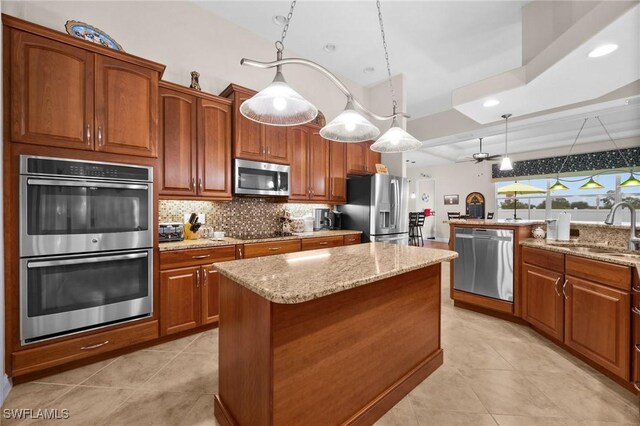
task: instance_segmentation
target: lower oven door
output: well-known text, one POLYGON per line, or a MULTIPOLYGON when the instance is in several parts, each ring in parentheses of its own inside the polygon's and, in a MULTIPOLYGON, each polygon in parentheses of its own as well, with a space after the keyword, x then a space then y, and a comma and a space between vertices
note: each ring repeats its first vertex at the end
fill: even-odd
POLYGON ((95 255, 57 256, 53 257, 22 259, 20 273, 21 337, 22 344, 40 340, 78 332, 119 322, 152 315, 153 297, 153 257, 152 249, 113 252, 95 255))

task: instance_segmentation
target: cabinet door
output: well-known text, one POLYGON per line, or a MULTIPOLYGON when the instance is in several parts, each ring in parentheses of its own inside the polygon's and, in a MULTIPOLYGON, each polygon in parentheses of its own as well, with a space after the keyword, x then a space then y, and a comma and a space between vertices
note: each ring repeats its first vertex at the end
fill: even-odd
POLYGON ((330 196, 329 179, 329 169, 330 145, 329 141, 321 137, 318 131, 312 131, 309 141, 309 179, 312 200, 323 201, 329 200, 330 196))
POLYGON ((564 282, 563 278, 563 274, 526 264, 523 264, 523 316, 528 322, 559 341, 563 341, 564 323, 564 298, 561 291, 564 282))
POLYGON ((211 266, 202 266, 203 282, 202 286, 201 299, 202 324, 208 324, 217 322, 219 313, 219 273, 211 266))
POLYGON ((267 162, 282 164, 291 164, 291 153, 288 140, 287 139, 287 128, 282 126, 264 126, 264 132, 266 152, 265 158, 267 162))
POLYGON ((161 329, 162 335, 166 335, 176 333, 193 328, 200 325, 200 290, 201 266, 191 267, 161 271, 161 329))
POLYGON ((290 127, 287 131, 287 138, 291 146, 292 158, 290 169, 290 173, 291 187, 289 200, 308 200, 310 196, 309 173, 309 129, 305 127, 290 127))
POLYGON ((94 94, 93 85, 94 71, 93 54, 84 50, 24 32, 11 30, 11 137, 13 141, 51 146, 89 150, 93 149, 93 126, 94 94))
POLYGON ((95 98, 96 102, 95 111, 97 150, 111 153, 152 157, 157 156, 158 98, 158 72, 107 57, 96 55, 96 70, 95 77, 96 87, 95 98))
POLYGON ((160 87, 160 153, 162 173, 162 179, 160 187, 160 194, 167 195, 195 195, 196 191, 196 98, 187 94, 160 87))
POLYGON ((332 142, 330 144, 330 200, 337 203, 346 203, 346 148, 347 144, 339 142, 332 142))
POLYGON ((565 314, 565 344, 594 361, 625 380, 629 380, 630 368, 630 293, 567 275, 565 314))
POLYGON ((367 152, 368 146, 364 143, 348 143, 346 148, 347 154, 347 174, 354 175, 362 175, 366 174, 367 162, 367 152))
POLYGON ((234 157, 239 158, 257 161, 261 161, 265 159, 264 138, 264 126, 256 122, 246 118, 239 111, 240 105, 252 96, 247 94, 237 92, 233 95, 237 98, 235 101, 234 130, 235 134, 234 144, 234 157))
POLYGON ((222 199, 231 199, 232 174, 231 169, 231 109, 229 105, 206 99, 198 99, 198 183, 198 195, 222 199))
POLYGON ((381 164, 381 153, 373 151, 370 148, 374 142, 364 142, 366 153, 367 158, 366 167, 366 172, 369 174, 376 174, 376 164, 381 164))

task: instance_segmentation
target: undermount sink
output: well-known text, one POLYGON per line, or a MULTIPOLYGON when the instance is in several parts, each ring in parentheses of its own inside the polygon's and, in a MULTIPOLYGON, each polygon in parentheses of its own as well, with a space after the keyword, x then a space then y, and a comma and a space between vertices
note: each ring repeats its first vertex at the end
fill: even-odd
POLYGON ((633 259, 640 259, 640 254, 630 253, 608 253, 607 255, 609 256, 622 258, 633 259))
POLYGON ((572 250, 577 252, 586 253, 607 254, 607 255, 616 254, 622 254, 609 249, 594 247, 573 247, 572 250))

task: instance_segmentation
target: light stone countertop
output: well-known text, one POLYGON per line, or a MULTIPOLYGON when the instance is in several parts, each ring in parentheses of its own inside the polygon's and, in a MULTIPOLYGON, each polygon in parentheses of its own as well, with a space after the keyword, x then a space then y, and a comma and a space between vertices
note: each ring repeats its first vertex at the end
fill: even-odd
POLYGON ((640 258, 637 259, 611 256, 605 253, 598 253, 577 251, 577 247, 589 247, 605 249, 615 253, 634 253, 630 251, 611 246, 609 246, 605 243, 600 244, 596 243, 585 243, 578 240, 547 242, 546 239, 539 239, 530 238, 520 241, 521 246, 532 247, 591 259, 628 266, 640 268, 640 258))
POLYGON ((324 231, 318 231, 303 233, 297 233, 289 236, 245 239, 232 238, 228 237, 223 241, 209 239, 203 238, 195 240, 188 240, 172 242, 163 242, 159 243, 159 251, 166 251, 203 248, 243 244, 262 242, 278 241, 311 238, 338 236, 361 234, 361 231, 347 230, 326 230, 324 231))
MULTIPOLYGON (((521 226, 546 225, 546 222, 541 220, 520 220, 516 221, 500 220, 470 219, 452 219, 450 220, 444 220, 443 223, 464 225, 495 226, 521 226)), ((624 229, 628 230, 630 227, 630 223, 625 223, 610 225, 605 224, 604 222, 586 221, 571 221, 571 228, 586 228, 609 229, 624 229)), ((638 223, 636 229, 640 229, 640 223, 638 223)))
POLYGON ((458 254, 452 251, 381 243, 367 243, 348 246, 224 262, 214 264, 215 268, 223 275, 272 302, 283 304, 292 304, 304 302, 349 289, 456 258, 458 254))

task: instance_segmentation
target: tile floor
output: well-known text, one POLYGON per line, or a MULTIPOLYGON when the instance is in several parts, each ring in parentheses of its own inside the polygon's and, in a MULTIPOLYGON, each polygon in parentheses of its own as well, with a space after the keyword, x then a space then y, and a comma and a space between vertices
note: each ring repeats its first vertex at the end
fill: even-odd
MULTIPOLYGON (((443 268, 443 294, 442 345, 445 351, 445 364, 408 395, 378 422, 378 426, 473 425, 638 425, 640 421, 636 397, 582 362, 537 335, 528 328, 453 307, 448 295, 448 268, 443 268)), ((60 425, 216 425, 213 415, 213 397, 217 388, 217 330, 212 330, 123 356, 17 386, 11 392, 3 408, 67 408, 71 413, 70 419, 51 422, 60 425)), ((2 425, 20 423, 0 417, 2 425)))

